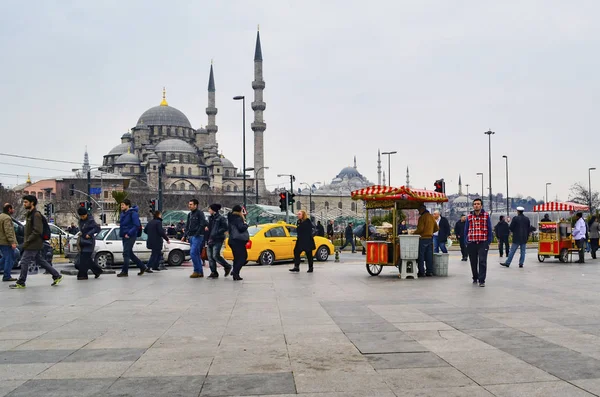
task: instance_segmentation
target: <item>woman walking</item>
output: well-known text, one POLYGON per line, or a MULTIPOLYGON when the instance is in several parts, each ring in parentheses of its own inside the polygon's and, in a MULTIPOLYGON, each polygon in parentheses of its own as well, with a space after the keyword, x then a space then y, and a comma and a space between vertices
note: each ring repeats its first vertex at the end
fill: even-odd
POLYGON ((236 205, 228 215, 228 228, 229 236, 228 243, 232 250, 233 256, 233 267, 232 274, 233 280, 238 281, 244 280, 240 276, 240 271, 242 267, 246 263, 248 255, 247 256, 246 244, 249 240, 248 227, 240 205, 236 205))
POLYGON ((599 247, 600 231, 600 224, 597 219, 597 216, 592 216, 588 224, 588 230, 590 241, 591 248, 590 252, 593 259, 596 259, 596 253, 599 247))
POLYGON ((144 230, 148 237, 146 244, 147 248, 151 250, 151 255, 147 265, 146 273, 152 273, 155 271, 159 271, 159 265, 162 254, 163 240, 170 244, 170 241, 163 227, 161 213, 160 211, 154 211, 153 218, 146 226, 144 230))
POLYGON ((88 269, 91 269, 97 279, 104 271, 93 261, 92 256, 95 245, 95 237, 101 230, 100 226, 96 223, 91 214, 89 214, 86 208, 79 207, 77 211, 80 218, 79 223, 80 236, 77 243, 80 254, 79 268, 77 280, 88 280, 88 269))
POLYGON ((306 211, 300 210, 297 214, 298 219, 297 238, 294 250, 294 268, 288 270, 292 272, 299 272, 300 258, 303 251, 305 253, 308 263, 308 273, 313 273, 313 258, 312 253, 316 247, 313 235, 313 225, 306 211))

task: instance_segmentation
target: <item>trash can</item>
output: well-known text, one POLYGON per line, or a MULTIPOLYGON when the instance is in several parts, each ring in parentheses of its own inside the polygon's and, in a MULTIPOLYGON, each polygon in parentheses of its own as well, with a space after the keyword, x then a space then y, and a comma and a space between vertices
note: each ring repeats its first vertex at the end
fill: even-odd
POLYGON ((449 254, 445 253, 433 253, 433 274, 436 276, 448 276, 448 270, 449 254))

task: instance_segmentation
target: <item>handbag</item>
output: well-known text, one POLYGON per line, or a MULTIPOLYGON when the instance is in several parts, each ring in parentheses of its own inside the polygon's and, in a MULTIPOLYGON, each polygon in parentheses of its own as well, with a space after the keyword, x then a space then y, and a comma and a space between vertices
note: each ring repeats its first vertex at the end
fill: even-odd
POLYGON ((232 225, 230 238, 233 240, 241 241, 245 242, 249 241, 249 234, 247 230, 243 232, 240 232, 236 226, 232 225))
POLYGON ((208 260, 207 249, 207 248, 208 247, 204 246, 201 251, 201 259, 204 260, 208 260))

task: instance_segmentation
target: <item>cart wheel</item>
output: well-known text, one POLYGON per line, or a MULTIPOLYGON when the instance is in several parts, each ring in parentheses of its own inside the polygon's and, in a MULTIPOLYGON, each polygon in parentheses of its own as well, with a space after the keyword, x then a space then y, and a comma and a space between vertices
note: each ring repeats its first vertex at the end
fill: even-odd
POLYGON ((538 261, 540 262, 544 262, 544 261, 546 257, 542 255, 539 255, 538 253, 538 261))
POLYGON ((366 266, 368 273, 372 276, 377 276, 382 272, 383 266, 381 265, 377 265, 367 264, 366 266))
POLYGON ((560 251, 559 261, 563 263, 566 263, 568 260, 568 249, 564 248, 560 251))

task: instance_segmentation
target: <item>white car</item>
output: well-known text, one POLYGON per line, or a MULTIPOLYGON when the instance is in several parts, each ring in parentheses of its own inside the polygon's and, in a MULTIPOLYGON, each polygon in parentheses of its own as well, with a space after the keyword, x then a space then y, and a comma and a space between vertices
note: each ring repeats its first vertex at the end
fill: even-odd
MULTIPOLYGON (((120 227, 116 225, 101 226, 101 231, 97 234, 93 258, 96 264, 102 268, 106 268, 123 263, 123 247, 122 240, 119 236, 120 227)), ((190 244, 176 240, 171 239, 170 245, 163 241, 163 253, 169 266, 179 266, 185 261, 190 259, 190 244)), ((142 261, 146 263, 150 258, 151 250, 146 247, 146 243, 148 236, 142 231, 142 236, 136 239, 133 250, 135 255, 142 261)), ((73 237, 69 242, 69 252, 75 257, 78 253, 77 242, 77 237, 73 237)))

